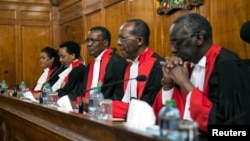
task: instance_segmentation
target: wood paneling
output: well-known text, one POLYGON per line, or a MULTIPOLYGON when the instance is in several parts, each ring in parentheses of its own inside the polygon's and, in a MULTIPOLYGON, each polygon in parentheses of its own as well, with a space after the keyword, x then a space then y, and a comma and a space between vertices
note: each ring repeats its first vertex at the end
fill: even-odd
POLYGON ((50 46, 51 45, 47 44, 51 42, 50 36, 47 36, 51 34, 50 27, 28 26, 22 26, 22 53, 20 53, 24 56, 22 56, 23 60, 22 59, 23 65, 23 77, 26 82, 28 87, 31 88, 35 87, 35 85, 42 71, 43 71, 41 67, 40 66, 39 60, 40 56, 40 49, 46 46, 50 46), (30 36, 31 32, 34 36, 30 36))
POLYGON ((49 0, 0 0, 0 2, 14 3, 17 4, 30 4, 43 5, 41 4, 49 5, 49 3, 50 5, 49 0))
POLYGON ((4 75, 5 76, 1 75, 2 79, 6 79, 9 86, 20 83, 21 80, 25 80, 27 82, 28 86, 32 88, 35 84, 42 70, 40 66, 39 61, 40 49, 46 46, 51 46, 53 42, 52 41, 52 8, 48 0, 0 0, 0 21, 1 45, 0 59, 1 61, 0 72, 5 71, 3 70, 8 69, 9 73, 4 75))
MULTIPOLYGON (((190 10, 178 10, 169 15, 158 15, 156 11, 159 5, 159 1, 157 0, 149 1, 145 2, 145 0, 104 0, 99 2, 95 1, 89 2, 89 0, 82 0, 83 4, 85 7, 83 10, 83 16, 84 24, 83 31, 87 31, 91 26, 100 25, 105 26, 111 31, 112 39, 111 46, 116 48, 117 33, 120 25, 126 20, 133 18, 140 18, 146 21, 149 25, 151 30, 150 43, 150 47, 159 54, 163 56, 167 56, 171 55, 169 44, 169 37, 168 35, 171 24, 174 19, 183 14, 192 12, 199 13, 204 16, 210 21, 213 28, 213 37, 214 43, 218 44, 235 52, 242 58, 250 58, 250 49, 249 45, 241 40, 239 34, 240 28, 242 23, 250 19, 250 11, 246 9, 250 4, 247 0, 233 1, 235 0, 223 0, 219 1, 215 0, 205 0, 203 5, 194 7, 190 10)), ((87 55, 88 61, 90 57, 86 53, 84 54, 87 55)), ((82 37, 85 38, 86 34, 85 32, 82 37)))
POLYGON ((0 34, 1 32, 0 41, 1 41, 0 44, 0 64, 0 81, 4 79, 7 81, 8 85, 14 84, 12 83, 15 82, 15 57, 17 57, 13 54, 15 54, 15 27, 11 25, 0 25, 0 34), (3 72, 8 69, 8 73, 7 74, 3 74, 3 72))
POLYGON ((16 19, 16 11, 14 10, 9 9, 5 10, 6 9, 1 9, 0 12, 0 18, 1 20, 8 19, 16 19))
POLYGON ((63 34, 60 34, 60 41, 63 42, 69 40, 75 41, 75 42, 80 43, 82 42, 83 30, 82 32, 83 28, 82 27, 83 25, 81 17, 80 19, 77 19, 68 23, 66 23, 60 26, 60 32, 63 34))
POLYGON ((21 11, 21 20, 25 20, 34 21, 32 20, 37 21, 51 21, 51 12, 49 11, 39 12, 41 11, 21 11))
POLYGON ((118 32, 120 25, 124 22, 125 18, 123 12, 125 8, 123 2, 119 2, 108 6, 104 8, 104 15, 105 23, 106 27, 110 30, 110 33, 112 33, 111 38, 111 47, 113 47, 117 48, 117 52, 120 53, 117 46, 117 38, 118 32))

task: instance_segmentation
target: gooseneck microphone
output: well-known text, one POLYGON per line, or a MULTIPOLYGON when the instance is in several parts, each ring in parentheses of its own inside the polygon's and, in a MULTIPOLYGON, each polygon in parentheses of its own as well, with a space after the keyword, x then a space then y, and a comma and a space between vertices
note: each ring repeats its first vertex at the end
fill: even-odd
MULTIPOLYGON (((138 75, 138 76, 134 78, 124 79, 126 80, 121 80, 110 83, 100 86, 101 88, 114 85, 117 84, 127 81, 132 80, 141 81, 145 81, 146 79, 146 75, 138 75)), ((83 96, 81 96, 81 101, 79 107, 79 113, 83 113, 83 99, 82 101, 83 96)), ((83 94, 84 94, 89 91, 94 89, 97 87, 95 87, 85 90, 83 94)))
POLYGON ((46 82, 48 82, 55 77, 58 77, 59 73, 59 72, 63 71, 64 68, 65 70, 64 64, 61 64, 55 71, 55 73, 54 71, 50 77, 46 82))

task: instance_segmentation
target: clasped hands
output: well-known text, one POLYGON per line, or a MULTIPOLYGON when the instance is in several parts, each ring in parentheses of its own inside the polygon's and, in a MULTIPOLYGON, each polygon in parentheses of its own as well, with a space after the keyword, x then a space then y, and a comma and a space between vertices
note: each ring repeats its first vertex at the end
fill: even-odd
POLYGON ((181 58, 176 56, 171 56, 173 57, 167 57, 166 56, 165 61, 161 61, 160 64, 162 65, 163 77, 162 81, 161 81, 164 90, 168 90, 172 88, 173 88, 174 85, 172 84, 176 83, 180 85, 180 84, 184 83, 189 82, 189 74, 188 70, 189 62, 184 62, 181 58))

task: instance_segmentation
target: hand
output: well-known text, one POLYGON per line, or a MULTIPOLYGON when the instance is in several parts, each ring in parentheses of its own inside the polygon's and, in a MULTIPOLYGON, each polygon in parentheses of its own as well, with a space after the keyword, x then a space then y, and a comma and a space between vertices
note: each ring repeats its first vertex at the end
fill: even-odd
MULTIPOLYGON (((163 72, 163 76, 164 80, 170 83, 171 82, 170 80, 174 81, 177 84, 181 87, 187 92, 191 91, 193 87, 192 83, 189 80, 189 62, 183 62, 183 61, 180 57, 174 56, 172 57, 166 57, 164 62, 161 62, 163 72)), ((172 84, 173 86, 173 83, 172 84)))

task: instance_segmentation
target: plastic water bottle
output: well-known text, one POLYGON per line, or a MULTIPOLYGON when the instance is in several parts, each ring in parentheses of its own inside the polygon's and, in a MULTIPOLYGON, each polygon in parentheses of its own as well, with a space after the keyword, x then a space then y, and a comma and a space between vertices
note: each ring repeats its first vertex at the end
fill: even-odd
POLYGON ((49 94, 52 90, 50 83, 45 83, 45 84, 42 90, 40 102, 41 103, 45 106, 48 106, 48 100, 49 94))
POLYGON ((26 85, 25 81, 21 81, 20 86, 19 84, 19 89, 21 93, 20 94, 20 98, 23 98, 24 94, 24 93, 28 91, 27 85, 26 85))
POLYGON ((177 141, 179 140, 178 125, 178 124, 180 120, 180 114, 179 110, 175 107, 175 101, 173 100, 167 100, 166 103, 165 107, 162 108, 159 113, 159 121, 160 131, 160 135, 162 138, 169 139, 173 141, 177 141))
POLYGON ((89 104, 88 111, 90 119, 97 119, 99 115, 99 110, 100 112, 99 108, 100 102, 103 98, 103 93, 101 91, 101 87, 97 86, 99 87, 95 87, 94 90, 94 92, 90 94, 89 100, 89 104))
POLYGON ((3 94, 7 93, 8 86, 5 80, 2 80, 1 85, 1 93, 3 94))

